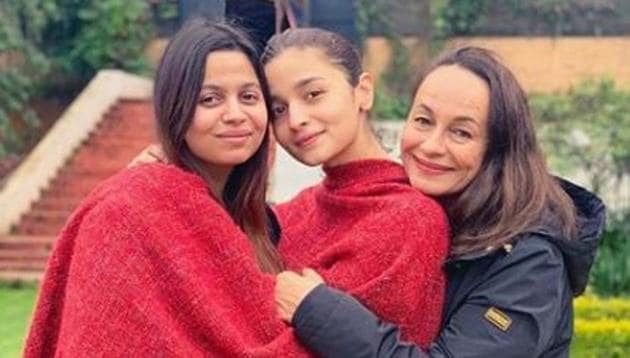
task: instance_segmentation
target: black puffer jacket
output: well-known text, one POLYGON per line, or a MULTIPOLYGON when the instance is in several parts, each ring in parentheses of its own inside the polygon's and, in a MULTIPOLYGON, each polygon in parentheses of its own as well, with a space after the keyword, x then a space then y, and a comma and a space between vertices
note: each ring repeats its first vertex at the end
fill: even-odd
POLYGON ((575 240, 565 240, 553 223, 544 223, 524 234, 511 246, 507 245, 498 250, 469 255, 447 263, 446 268, 449 281, 442 329, 436 341, 426 350, 400 340, 398 328, 381 320, 350 296, 324 285, 319 286, 300 304, 292 322, 299 338, 307 348, 324 357, 567 357, 573 328, 572 298, 584 291, 605 222, 605 208, 600 199, 582 188, 567 182, 562 182, 563 187, 573 200, 578 210, 579 237, 575 240))

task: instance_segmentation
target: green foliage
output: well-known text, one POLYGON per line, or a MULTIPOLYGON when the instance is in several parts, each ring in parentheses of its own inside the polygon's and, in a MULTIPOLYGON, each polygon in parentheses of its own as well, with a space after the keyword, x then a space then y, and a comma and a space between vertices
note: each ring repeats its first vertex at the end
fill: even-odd
POLYGON ((613 320, 605 320, 588 321, 576 319, 575 324, 576 333, 572 344, 571 357, 586 358, 598 357, 615 358, 625 358, 630 350, 630 321, 626 320, 621 321, 613 320))
POLYGON ((451 36, 484 35, 551 35, 557 36, 569 34, 574 35, 601 35, 605 33, 615 33, 615 24, 619 19, 622 1, 617 0, 458 0, 431 0, 431 6, 436 9, 433 19, 433 31, 435 37, 442 40, 451 36))
POLYGON ((601 243, 596 261, 591 276, 591 286, 595 293, 602 296, 630 295, 630 208, 624 212, 615 213, 609 214, 608 224, 601 243))
POLYGON ((49 18, 56 14, 57 8, 52 0, 25 0, 23 1, 8 1, 0 2, 0 68, 0 161, 9 153, 21 151, 28 141, 30 133, 37 129, 39 122, 34 112, 26 108, 26 104, 37 89, 37 81, 42 79, 49 67, 49 62, 38 48, 42 39, 42 34, 49 18))
POLYGON ((630 349, 630 300, 621 298, 603 299, 592 296, 584 296, 574 300, 575 332, 571 347, 571 357, 620 357, 625 357, 630 349))
POLYGON ((144 48, 153 33, 148 2, 144 0, 90 0, 86 1, 72 0, 58 0, 63 16, 58 18, 49 25, 50 32, 46 38, 53 45, 46 48, 47 52, 53 59, 58 68, 84 82, 92 77, 97 70, 104 68, 115 68, 127 70, 133 72, 141 72, 147 69, 147 63, 143 55, 144 48))
POLYGON ((406 116, 408 101, 402 98, 407 97, 411 89, 410 61, 409 52, 401 40, 401 36, 396 32, 393 20, 386 7, 386 3, 370 0, 358 0, 357 13, 357 26, 360 36, 363 40, 368 35, 378 31, 387 39, 391 49, 390 63, 379 80, 379 88, 376 92, 375 104, 373 111, 373 116, 378 119, 400 119, 406 116))
POLYGON ((445 38, 450 36, 465 35, 472 34, 476 29, 478 25, 483 19, 483 14, 487 12, 488 0, 446 0, 438 4, 437 10, 433 22, 434 36, 438 38, 445 38))
POLYGON ((630 321, 630 299, 617 297, 615 298, 601 298, 588 294, 577 298, 574 302, 574 314, 576 318, 588 321, 601 320, 605 319, 610 320, 626 320, 630 321))
POLYGON ((379 120, 403 120, 406 118, 410 103, 407 96, 389 95, 387 90, 382 85, 378 85, 375 94, 375 98, 374 107, 372 111, 372 117, 379 120))
POLYGON ((569 90, 567 94, 553 95, 536 95, 531 97, 530 102, 535 117, 540 123, 539 130, 545 151, 552 167, 565 175, 574 174, 576 170, 584 169, 590 181, 590 186, 598 193, 610 178, 620 179, 625 175, 630 175, 630 93, 616 89, 613 80, 603 79, 599 81, 585 81, 569 90))

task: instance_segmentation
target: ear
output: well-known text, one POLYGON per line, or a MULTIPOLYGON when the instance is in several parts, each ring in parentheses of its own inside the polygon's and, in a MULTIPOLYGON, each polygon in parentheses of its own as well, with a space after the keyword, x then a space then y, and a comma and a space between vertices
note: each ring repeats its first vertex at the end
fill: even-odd
POLYGON ((373 106, 374 98, 374 82, 373 78, 371 74, 367 72, 363 72, 360 76, 357 84, 354 89, 355 93, 355 97, 360 111, 362 112, 366 112, 370 111, 373 106))

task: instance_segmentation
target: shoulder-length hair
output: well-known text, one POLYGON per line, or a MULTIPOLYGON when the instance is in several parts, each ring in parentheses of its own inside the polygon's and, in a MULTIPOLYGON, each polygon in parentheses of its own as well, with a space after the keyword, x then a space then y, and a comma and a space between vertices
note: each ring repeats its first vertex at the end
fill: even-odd
POLYGON ((439 57, 428 68, 428 73, 441 66, 456 65, 473 73, 485 81, 489 88, 488 134, 486 151, 478 174, 462 192, 444 199, 443 203, 448 214, 452 231, 452 245, 451 256, 455 257, 478 250, 501 246, 514 240, 521 234, 531 230, 550 217, 559 225, 565 238, 574 238, 576 219, 575 208, 571 200, 548 170, 544 157, 536 139, 535 131, 526 95, 513 74, 491 51, 476 47, 464 47, 450 51, 439 57))
MULTIPOLYGON (((157 71, 154 90, 154 106, 160 142, 169 161, 177 166, 196 173, 204 178, 202 161, 190 150, 185 140, 185 135, 191 125, 198 102, 204 76, 207 56, 214 51, 228 50, 241 52, 246 56, 254 69, 261 87, 269 115, 269 91, 259 63, 259 52, 253 42, 240 30, 231 25, 200 20, 194 20, 183 27, 171 40, 164 53, 157 71)), ((265 205, 268 174, 267 160, 269 148, 269 132, 268 128, 261 145, 252 157, 234 168, 229 176, 221 199, 233 219, 249 237, 254 247, 261 269, 267 272, 278 272, 282 269, 279 256, 270 240, 267 229, 268 217, 265 205)))

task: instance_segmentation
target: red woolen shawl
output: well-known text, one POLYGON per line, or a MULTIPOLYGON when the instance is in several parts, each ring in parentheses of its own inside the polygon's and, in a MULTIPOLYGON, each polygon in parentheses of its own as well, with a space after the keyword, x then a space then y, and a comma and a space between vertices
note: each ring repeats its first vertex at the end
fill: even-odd
POLYGON ((304 191, 291 201, 276 207, 283 233, 279 248, 287 267, 298 270, 304 267, 312 267, 322 274, 328 283, 353 295, 381 318, 400 326, 404 337, 426 348, 439 332, 446 279, 441 268, 448 251, 448 229, 446 216, 439 204, 411 187, 401 166, 393 162, 384 160, 365 160, 325 169, 326 177, 322 183, 304 191))
POLYGON ((43 281, 25 349, 25 357, 65 356, 70 357, 95 356, 121 357, 168 356, 197 357, 205 356, 228 357, 244 357, 307 356, 288 327, 277 318, 273 294, 274 278, 259 271, 249 242, 222 207, 211 198, 202 180, 173 166, 155 164, 142 166, 123 172, 100 185, 75 211, 58 239, 43 281))

